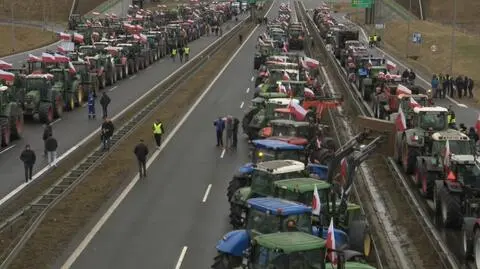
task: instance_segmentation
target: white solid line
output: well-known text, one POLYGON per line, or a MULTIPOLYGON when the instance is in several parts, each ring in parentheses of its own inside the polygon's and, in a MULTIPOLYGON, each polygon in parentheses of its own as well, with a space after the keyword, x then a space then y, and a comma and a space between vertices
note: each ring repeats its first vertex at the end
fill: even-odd
POLYGON ((50 124, 53 125, 61 121, 62 119, 63 118, 59 118, 57 119, 50 124))
POLYGON ((240 106, 240 108, 243 108, 244 104, 243 100, 240 106))
POLYGON ((220 158, 224 158, 225 152, 226 152, 225 148, 223 149, 222 150, 220 157, 220 158))
POLYGON ((251 88, 247 88, 246 91, 246 93, 249 93, 250 89, 251 88))
POLYGON ((255 77, 253 75, 251 78, 252 83, 254 81, 255 77))
POLYGON ((108 91, 110 92, 114 91, 117 87, 118 89, 118 85, 116 86, 115 86, 109 89, 108 91))
MULTIPOLYGON (((67 269, 72 266, 94 237, 110 217, 120 204, 132 190, 140 179, 138 172, 137 174, 117 198, 82 241, 69 257, 61 268, 62 269, 67 269)), ((236 51, 211 82, 186 113, 168 135, 159 150, 155 151, 149 159, 146 166, 147 170, 174 136, 205 97, 209 93, 213 86, 223 74, 227 68, 232 62, 254 33, 258 29, 259 25, 257 25, 250 34, 236 51)), ((169 79, 177 73, 177 71, 168 76, 165 80, 169 79)), ((158 83, 152 90, 159 86, 162 83, 158 83)), ((232 28, 233 31, 238 25, 232 28)))
POLYGON ((175 268, 176 269, 180 269, 183 261, 185 257, 186 253, 188 249, 187 245, 186 247, 185 245, 182 250, 176 265, 175 268))
POLYGON ((136 75, 134 75, 129 78, 130 79, 132 79, 136 77, 136 75))
POLYGON ((208 197, 209 194, 212 186, 212 184, 210 184, 208 185, 202 200, 202 203, 205 203, 207 201, 208 197))
POLYGON ((6 152, 15 147, 16 147, 16 144, 14 144, 0 151, 0 154, 6 153, 6 152))
POLYGON ((468 106, 464 104, 460 104, 462 103, 458 104, 459 108, 460 107, 468 108, 468 106))

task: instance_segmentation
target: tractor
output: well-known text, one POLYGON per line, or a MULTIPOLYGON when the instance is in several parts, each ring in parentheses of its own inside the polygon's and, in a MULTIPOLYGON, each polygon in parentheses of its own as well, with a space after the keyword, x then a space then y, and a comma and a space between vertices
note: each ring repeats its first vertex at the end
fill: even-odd
POLYGON ((154 56, 154 60, 156 61, 160 58, 166 57, 167 53, 167 49, 165 33, 160 31, 148 31, 146 35, 151 48, 155 51, 154 56))
POLYGON ((129 43, 120 43, 116 45, 118 46, 116 47, 122 47, 125 52, 126 58, 127 56, 128 69, 131 75, 132 74, 137 73, 140 69, 140 63, 139 52, 133 44, 129 43))
POLYGON ((298 24, 293 24, 289 26, 288 33, 288 39, 289 49, 296 50, 303 50, 304 48, 305 37, 305 33, 302 25, 300 23, 298 24))
POLYGON ((9 88, 8 86, 1 85, 0 88, 0 147, 6 147, 10 145, 11 140, 16 139, 20 139, 22 135, 23 131, 23 127, 24 121, 23 116, 23 112, 21 104, 18 100, 13 88, 9 88))
POLYGON ((88 94, 91 90, 95 95, 99 90, 99 82, 95 70, 92 71, 88 62, 87 62, 82 59, 78 58, 77 60, 71 62, 80 78, 79 84, 82 90, 86 95, 83 96, 88 96, 88 94))
POLYGON ((266 127, 260 130, 259 136, 263 138, 273 138, 289 142, 295 144, 300 145, 305 147, 314 137, 317 132, 317 126, 309 123, 311 122, 289 120, 283 119, 275 119, 277 120, 272 120, 268 123, 268 127, 266 127))
POLYGON ((108 42, 95 42, 94 45, 97 50, 98 54, 94 56, 94 59, 98 62, 106 75, 106 85, 111 85, 115 84, 118 78, 117 76, 118 71, 117 73, 116 67, 113 56, 104 48, 110 47, 108 42))
POLYGON ((128 59, 124 49, 121 47, 114 47, 110 46, 105 48, 106 52, 107 50, 110 55, 112 55, 115 65, 116 69, 117 77, 120 80, 129 76, 130 72, 129 73, 128 59))
POLYGON ((115 65, 113 59, 110 55, 106 56, 97 55, 92 57, 88 56, 87 55, 86 59, 90 64, 90 72, 96 73, 99 85, 99 89, 106 89, 107 84, 111 83, 115 80, 116 82, 116 74, 115 65))
POLYGON ((66 69, 51 69, 51 73, 54 77, 53 82, 54 80, 53 89, 54 91, 62 93, 62 99, 65 100, 66 109, 69 111, 73 110, 76 106, 81 107, 85 103, 88 93, 85 88, 82 87, 80 83, 81 81, 81 75, 77 73, 73 74, 66 69))
POLYGON ((24 95, 20 99, 22 100, 24 116, 32 118, 37 114, 40 121, 46 123, 51 123, 55 118, 59 118, 63 115, 64 101, 62 95, 62 93, 52 88, 54 75, 50 74, 31 74, 26 76, 24 95))
MULTIPOLYGON (((277 198, 252 198, 247 201, 248 212, 246 216, 246 229, 235 230, 228 233, 217 243, 216 248, 219 254, 215 259, 236 260, 241 260, 242 253, 247 250, 251 241, 263 235, 272 234, 280 234, 294 231, 309 235, 313 238, 326 238, 329 230, 322 227, 313 226, 311 220, 311 207, 290 201, 277 198)), ((334 233, 336 245, 343 249, 349 249, 351 242, 359 241, 363 242, 364 237, 356 238, 349 238, 347 234, 343 231, 338 229, 334 229, 334 233)), ((349 260, 355 260, 360 261, 364 260, 364 255, 354 250, 349 250, 349 260)))

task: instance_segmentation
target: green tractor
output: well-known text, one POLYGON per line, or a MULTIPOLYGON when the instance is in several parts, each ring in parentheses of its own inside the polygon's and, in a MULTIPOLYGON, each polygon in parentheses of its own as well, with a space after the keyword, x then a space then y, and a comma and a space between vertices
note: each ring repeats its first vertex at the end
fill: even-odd
POLYGON ((23 111, 21 105, 17 100, 17 96, 14 92, 13 93, 14 89, 0 84, 0 147, 6 147, 10 145, 11 140, 16 139, 20 139, 22 135, 23 131, 23 126, 24 122, 23 115, 23 111))
POLYGON ((155 51, 154 56, 154 60, 156 61, 160 58, 164 58, 167 54, 167 50, 166 37, 164 32, 158 31, 148 31, 146 35, 150 44, 150 47, 155 51))
POLYGON ((110 46, 105 48, 106 51, 112 56, 116 67, 117 77, 120 80, 129 76, 130 73, 128 64, 128 60, 125 49, 121 47, 116 47, 110 46))
POLYGON ((73 74, 66 69, 62 68, 60 69, 51 69, 51 73, 54 77, 53 91, 58 92, 62 93, 63 100, 65 100, 65 107, 67 111, 72 111, 76 106, 80 107, 87 101, 88 93, 87 89, 83 88, 81 85, 81 75, 77 73, 73 74))
POLYGON ((144 69, 153 62, 153 54, 151 49, 150 48, 148 43, 143 43, 139 41, 133 40, 127 42, 130 44, 132 44, 132 48, 135 53, 137 56, 139 63, 139 69, 142 70, 144 69))
POLYGON ((88 97, 88 93, 92 90, 96 94, 99 90, 99 82, 97 77, 97 73, 91 70, 90 67, 89 63, 80 58, 76 60, 71 62, 80 78, 79 83, 81 89, 85 94, 84 96, 88 97))
POLYGON ((103 71, 106 75, 106 85, 111 85, 115 84, 118 78, 117 76, 117 72, 116 67, 113 56, 104 48, 110 47, 108 42, 95 42, 94 45, 96 48, 98 54, 94 57, 98 56, 98 60, 103 71))
POLYGON ((63 114, 64 100, 61 93, 53 88, 54 76, 51 74, 31 74, 26 76, 25 85, 25 90, 21 98, 23 105, 24 116, 27 117, 32 118, 37 114, 40 121, 46 123, 54 122, 52 121, 56 118, 60 118, 63 114))
POLYGON ((369 72, 368 76, 364 77, 363 76, 359 82, 360 87, 359 88, 359 89, 365 101, 369 102, 371 101, 376 89, 379 86, 385 81, 379 78, 379 73, 387 74, 387 68, 384 66, 372 66, 369 71, 369 72))
POLYGON ((139 52, 135 46, 133 44, 129 43, 120 43, 116 46, 123 48, 124 51, 127 58, 128 68, 128 69, 131 75, 132 74, 137 73, 140 69, 140 61, 139 52))

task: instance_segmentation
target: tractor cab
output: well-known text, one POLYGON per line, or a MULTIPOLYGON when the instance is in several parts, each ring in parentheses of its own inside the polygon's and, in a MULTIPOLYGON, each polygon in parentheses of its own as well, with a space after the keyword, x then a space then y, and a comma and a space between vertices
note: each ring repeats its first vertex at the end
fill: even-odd
POLYGON ((254 60, 254 69, 257 70, 259 69, 262 64, 264 64, 268 56, 269 56, 275 53, 276 49, 277 48, 274 48, 273 44, 269 43, 270 42, 265 42, 265 44, 259 44, 258 49, 259 50, 255 53, 254 60))
POLYGON ((399 94, 398 97, 399 108, 401 107, 406 118, 410 118, 409 117, 413 112, 413 108, 418 107, 427 107, 430 105, 429 98, 427 95, 421 94, 410 95, 404 94, 399 94))
POLYGON ((101 42, 95 42, 94 41, 93 46, 96 48, 97 52, 104 52, 105 48, 109 47, 109 43, 107 42, 103 42, 103 41, 101 42))
POLYGON ((407 123, 407 128, 411 128, 415 131, 419 130, 428 131, 442 131, 448 129, 448 109, 441 107, 415 107, 413 110, 412 120, 410 126, 407 123))
MULTIPOLYGON (((319 194, 320 202, 323 204, 327 203, 330 194, 331 188, 331 184, 327 183, 326 181, 315 178, 295 178, 289 179, 281 180, 274 182, 275 191, 273 196, 287 200, 292 201, 298 202, 307 205, 311 205, 313 198, 313 194, 315 185, 319 194)), ((324 168, 328 169, 327 167, 324 168)))
POLYGON ((254 147, 251 154, 252 159, 252 163, 246 165, 251 169, 248 171, 246 171, 247 166, 243 166, 239 171, 249 172, 253 172, 253 167, 252 165, 260 161, 263 162, 277 160, 297 160, 303 162, 305 161, 304 147, 297 145, 278 140, 268 139, 261 140, 253 140, 252 143, 254 147))
POLYGON ((260 130, 259 136, 265 138, 270 137, 274 137, 279 140, 302 146, 306 146, 313 137, 311 137, 312 132, 311 128, 316 128, 308 122, 303 122, 291 120, 279 119, 271 120, 268 124, 269 126, 264 128, 260 130))
POLYGON ((30 104, 33 99, 46 100, 50 100, 48 92, 52 89, 54 76, 51 74, 31 74, 26 76, 26 91, 25 104, 30 104))
POLYGON ((297 69, 289 69, 283 68, 279 69, 275 69, 271 68, 273 69, 269 69, 270 77, 272 82, 275 82, 284 80, 289 81, 290 79, 294 81, 300 80, 299 79, 299 70, 297 69), (287 76, 289 77, 287 80, 287 76))
POLYGON ((85 56, 95 56, 97 53, 97 48, 95 46, 91 45, 82 45, 84 46, 79 46, 78 51, 80 53, 85 56))

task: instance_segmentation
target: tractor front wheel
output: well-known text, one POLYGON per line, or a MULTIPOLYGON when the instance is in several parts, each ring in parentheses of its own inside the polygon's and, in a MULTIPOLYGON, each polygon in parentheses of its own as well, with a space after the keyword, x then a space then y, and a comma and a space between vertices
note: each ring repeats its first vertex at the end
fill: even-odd
POLYGON ((6 147, 10 145, 11 139, 11 130, 7 120, 4 120, 0 122, 1 134, 1 145, 2 147, 6 147))
POLYGON ((214 258, 214 262, 211 268, 216 269, 230 269, 239 267, 242 263, 242 257, 237 257, 224 253, 219 252, 219 254, 214 258))
POLYGON ((244 208, 243 207, 239 205, 234 203, 230 203, 230 213, 229 217, 230 219, 230 223, 232 226, 234 230, 240 229, 244 228, 245 224, 244 218, 246 213, 244 208))
POLYGON ((227 193, 228 201, 232 201, 231 200, 235 192, 239 189, 246 186, 247 182, 247 180, 243 175, 237 176, 239 175, 235 175, 231 180, 227 188, 227 193))
POLYGON ((439 195, 441 210, 441 219, 444 227, 449 228, 457 228, 461 226, 463 219, 461 212, 461 204, 460 197, 456 195, 450 193, 444 185, 439 191, 438 195, 439 195))
POLYGON ((85 91, 83 87, 84 86, 79 86, 79 88, 77 90, 77 105, 80 107, 82 107, 85 102, 85 98, 84 98, 85 96, 84 95, 85 91))

